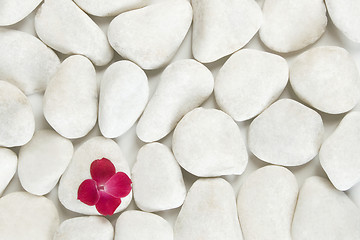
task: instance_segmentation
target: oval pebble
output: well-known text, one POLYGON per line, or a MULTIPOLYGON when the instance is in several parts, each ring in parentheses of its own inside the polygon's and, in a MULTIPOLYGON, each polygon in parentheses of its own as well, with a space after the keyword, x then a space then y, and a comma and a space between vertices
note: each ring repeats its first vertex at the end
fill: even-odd
POLYGON ((29 0, 25 1, 21 0, 0 0, 0 26, 6 26, 14 24, 20 21, 30 14, 42 1, 43 0, 29 0))
POLYGON ((225 175, 238 175, 242 174, 246 167, 248 160, 248 154, 238 126, 231 117, 219 110, 213 109, 197 108, 185 115, 175 128, 173 136, 172 149, 176 159, 183 168, 192 174, 201 177, 209 177, 225 175))
POLYGON ((338 190, 345 191, 349 189, 360 181, 360 112, 351 112, 345 116, 331 136, 322 144, 319 155, 321 165, 327 174, 331 182, 338 190))
POLYGON ((295 176, 290 171, 283 167, 277 166, 267 166, 257 170, 249 176, 241 186, 239 192, 237 202, 237 207, 241 226, 245 239, 260 240, 268 239, 287 240, 291 240, 291 225, 298 195, 298 185, 295 176))
MULTIPOLYGON (((60 180, 58 191, 58 196, 61 203, 68 209, 75 212, 88 215, 100 215, 94 206, 89 206, 83 203, 79 200, 77 200, 77 194, 80 184, 87 179, 91 179, 90 170, 90 166, 93 161, 98 159, 105 158, 109 159, 114 165, 116 169, 116 172, 124 172, 131 178, 129 166, 122 152, 117 143, 110 139, 98 136, 89 139, 77 148, 67 169, 60 180)), ((129 195, 121 199, 121 205, 114 211, 117 213, 125 209, 130 204, 132 197, 132 192, 129 195)))
POLYGON ((137 156, 137 160, 132 169, 132 178, 135 203, 141 210, 149 212, 154 212, 167 210, 177 208, 183 204, 186 194, 186 190, 182 174, 181 169, 173 155, 171 150, 165 145, 158 143, 152 143, 144 146, 140 149, 137 156))
POLYGON ((159 216, 151 213, 142 212, 140 211, 133 210, 122 213, 116 222, 115 233, 115 240, 155 240, 173 240, 173 230, 170 224, 166 220, 159 216))
POLYGON ((314 176, 307 179, 303 185, 300 191, 296 208, 292 225, 292 240, 318 240, 322 239, 331 240, 351 240, 360 239, 360 210, 348 197, 345 193, 334 188, 328 180, 317 176, 314 176))
POLYGON ((288 81, 289 69, 285 59, 277 55, 260 51, 248 49, 238 51, 231 56, 220 70, 216 78, 214 91, 215 93, 216 101, 220 108, 231 116, 237 121, 244 121, 252 118, 260 113, 277 99, 283 91, 288 81))
POLYGON ((54 52, 37 38, 27 33, 19 31, 2 28, 0 31, 0 55, 2 59, 0 62, 0 79, 10 82, 22 90, 25 94, 29 95, 35 93, 44 91, 47 85, 47 83, 55 72, 60 64, 60 60, 54 52))
POLYGON ((35 195, 44 195, 50 192, 55 186, 66 169, 73 155, 73 146, 71 141, 62 137, 52 130, 39 130, 34 135, 30 142, 20 148, 19 155, 18 174, 22 187, 27 191, 35 195))
POLYGON ((337 114, 346 112, 355 107, 360 100, 360 77, 355 62, 350 55, 345 49, 335 46, 321 46, 309 50, 297 57, 290 68, 290 83, 296 95, 304 102, 321 111, 332 114, 337 114))
POLYGON ((2 239, 7 240, 51 240, 60 222, 58 212, 52 201, 42 196, 37 196, 24 192, 15 192, 0 198, 0 235, 2 239))
POLYGON ((269 48, 278 52, 290 52, 299 50, 315 42, 322 36, 325 31, 327 23, 326 8, 323 0, 265 0, 263 7, 263 15, 264 21, 259 32, 262 42, 269 48))
POLYGON ((98 98, 96 77, 96 73, 94 67, 90 61, 85 57, 78 55, 69 57, 63 61, 58 70, 49 83, 44 95, 43 102, 43 109, 44 115, 49 124, 61 135, 71 139, 83 137, 89 133, 96 123, 98 108, 98 98))
POLYGON ((191 59, 186 59, 184 60, 180 60, 170 64, 164 71, 161 76, 161 80, 157 87, 156 91, 153 95, 137 125, 136 134, 143 142, 151 142, 156 141, 164 137, 172 131, 183 116, 190 111, 199 106, 211 95, 214 85, 214 80, 210 71, 203 64, 191 59))
POLYGON ((211 0, 191 0, 194 13, 192 43, 192 51, 195 59, 199 60, 200 62, 207 63, 215 61, 238 50, 247 44, 258 31, 262 22, 262 13, 258 4, 253 0, 239 0, 233 1, 211 0))
POLYGON ((112 225, 106 218, 97 216, 88 216, 86 217, 78 217, 69 219, 62 222, 55 234, 53 240, 113 240, 114 230, 112 225))
POLYGON ((1 165, 0 172, 0 196, 1 196, 3 192, 10 182, 16 172, 18 160, 17 156, 14 152, 9 149, 3 148, 0 147, 0 167, 1 165))
POLYGON ((185 201, 176 220, 174 230, 174 240, 196 240, 200 239, 213 240, 241 240, 243 239, 241 230, 236 209, 236 204, 234 192, 232 186, 224 180, 220 178, 214 178, 210 179, 199 179, 193 184, 188 193, 185 201))
POLYGON ((248 132, 248 144, 249 148, 254 155, 263 161, 274 164, 286 166, 296 166, 304 164, 310 161, 317 155, 323 139, 324 128, 321 116, 313 110, 291 99, 281 99, 273 104, 257 117, 253 121, 250 125, 248 132))
POLYGON ((34 133, 35 129, 35 121, 34 116, 31 105, 29 101, 25 95, 15 86, 9 83, 4 81, 0 81, 0 139, 0 146, 6 147, 10 147, 21 146, 27 143, 32 137, 34 133))
POLYGON ((102 135, 108 138, 115 138, 120 136, 132 127, 142 113, 147 103, 149 94, 149 89, 147 76, 141 68, 129 61, 120 61, 114 63, 108 67, 104 74, 101 84, 99 107, 99 125, 102 135))
POLYGON ((71 0, 45 0, 45 1, 38 10, 35 17, 35 29, 37 34, 42 41, 52 48, 64 54, 79 54, 88 57, 95 65, 100 66, 108 64, 113 57, 113 51, 108 42, 105 34, 91 18, 85 13, 71 0))
POLYGON ((147 70, 159 68, 165 65, 172 59, 187 33, 192 21, 192 8, 188 1, 182 0, 175 0, 170 2, 166 1, 159 3, 150 5, 140 9, 123 13, 113 19, 109 26, 108 33, 108 37, 111 45, 121 56, 134 62, 142 68, 147 70))

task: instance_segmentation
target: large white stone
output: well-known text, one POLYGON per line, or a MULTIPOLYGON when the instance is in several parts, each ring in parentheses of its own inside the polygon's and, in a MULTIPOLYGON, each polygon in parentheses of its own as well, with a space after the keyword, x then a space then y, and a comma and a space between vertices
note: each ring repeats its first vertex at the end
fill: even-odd
POLYGON ((19 88, 26 94, 31 94, 44 91, 47 85, 47 83, 55 72, 60 63, 60 60, 54 52, 37 38, 27 33, 19 31, 2 28, 0 31, 0 54, 1 58, 0 63, 0 79, 5 80, 15 85, 19 88))
POLYGON ((339 191, 333 187, 328 180, 320 177, 315 176, 307 179, 303 185, 300 191, 292 226, 292 239, 295 240, 351 240, 360 239, 360 210, 347 196, 344 192, 339 191))
POLYGON ((230 115, 237 121, 244 121, 252 118, 260 113, 277 99, 283 91, 288 81, 289 69, 285 59, 277 55, 250 49, 244 49, 232 55, 220 70, 216 78, 214 91, 217 103, 221 109, 230 115))
POLYGON ((89 133, 96 123, 98 108, 98 97, 96 77, 96 73, 93 65, 87 58, 79 55, 68 57, 63 61, 58 70, 50 81, 44 95, 43 102, 43 107, 44 115, 49 124, 61 135, 70 139, 82 137, 89 133))
POLYGON ((0 146, 8 147, 12 147, 19 146, 26 144, 32 137, 34 133, 35 129, 35 121, 33 112, 29 101, 25 95, 15 86, 9 83, 4 81, 0 81, 0 146))
POLYGON ((132 177, 134 197, 137 206, 144 211, 153 212, 161 211, 176 208, 183 204, 186 194, 186 190, 181 170, 171 150, 165 145, 158 143, 152 143, 144 146, 140 149, 137 156, 137 160, 132 169, 132 177))
POLYGON ((360 181, 360 112, 351 112, 345 116, 333 134, 322 144, 319 155, 321 165, 327 174, 330 180, 337 189, 344 191, 349 189, 360 181))
POLYGON ((62 137, 52 130, 39 130, 34 135, 30 142, 20 148, 18 170, 19 179, 23 188, 27 191, 35 195, 44 195, 50 192, 55 186, 67 167, 73 155, 73 146, 71 141, 62 137))
POLYGON ((199 106, 211 95, 214 85, 214 80, 210 71, 203 64, 191 59, 186 59, 174 62, 167 67, 162 74, 160 83, 158 85, 156 91, 153 95, 137 125, 137 134, 140 139, 145 142, 150 142, 159 140, 171 132, 183 116, 190 111, 199 106))
POLYGON ((150 5, 140 9, 123 13, 116 17, 109 25, 108 34, 109 41, 111 45, 121 56, 134 62, 144 69, 155 69, 161 67, 166 64, 172 59, 187 33, 192 21, 192 8, 188 1, 184 0, 176 0, 172 1, 166 1, 150 5))
POLYGON ((296 166, 304 164, 310 161, 317 155, 323 139, 324 128, 321 116, 313 110, 291 99, 282 99, 277 101, 252 121, 248 131, 248 144, 249 148, 254 155, 260 159, 266 162, 278 165, 289 166, 296 166))
POLYGON ((306 103, 321 111, 332 114, 337 114, 347 112, 357 105, 360 99, 360 79, 358 70, 355 62, 347 51, 341 47, 333 46, 320 46, 322 47, 313 48, 305 52, 296 58, 290 68, 290 82, 294 91, 299 98, 306 103))
POLYGON ((78 217, 69 219, 62 222, 55 234, 53 240, 113 240, 114 234, 114 230, 112 225, 106 218, 97 216, 89 216, 85 217, 78 217))
POLYGON ((262 42, 271 49, 280 52, 290 52, 299 50, 313 43, 319 39, 325 31, 327 23, 326 8, 323 0, 265 0, 263 7, 263 17, 264 21, 259 31, 262 42))
POLYGON ((249 176, 241 186, 238 194, 237 205, 240 222, 245 239, 260 240, 291 240, 291 226, 298 194, 298 185, 295 177, 290 171, 283 167, 277 166, 267 166, 257 170, 249 176))
POLYGON ((209 177, 225 175, 238 175, 242 174, 246 167, 248 160, 248 154, 238 126, 231 117, 219 110, 214 109, 196 108, 184 116, 175 128, 172 143, 172 149, 176 159, 183 168, 194 175, 202 177, 209 177))
POLYGON ((115 240, 173 240, 173 230, 170 224, 166 220, 155 214, 133 210, 131 211, 127 211, 121 214, 116 223, 115 232, 115 240))
POLYGON ((27 1, 19 0, 0 0, 0 26, 5 26, 14 24, 20 21, 30 14, 42 1, 43 0, 25 0, 27 1))
POLYGON ((193 184, 188 193, 184 204, 175 223, 174 232, 174 240, 197 240, 201 239, 212 240, 241 240, 243 239, 241 230, 236 209, 236 204, 234 192, 231 185, 221 178, 214 178, 210 179, 199 179, 193 184))
POLYGON ((52 201, 42 196, 37 196, 24 192, 15 192, 0 198, 0 238, 6 240, 52 240, 55 232, 60 222, 58 213, 56 208, 52 201))
POLYGON ((201 62, 207 63, 215 61, 238 50, 248 43, 260 28, 262 21, 262 13, 258 4, 253 0, 232 0, 228 1, 218 0, 191 0, 194 13, 192 43, 192 51, 195 58, 201 62))
MULTIPOLYGON (((122 152, 117 143, 110 139, 98 136, 90 139, 85 142, 76 150, 70 163, 67 169, 60 180, 58 194, 60 202, 69 210, 80 213, 90 215, 100 215, 94 206, 88 206, 77 199, 78 188, 83 181, 87 179, 91 179, 90 170, 90 166, 93 161, 98 159, 105 158, 109 159, 114 165, 116 169, 116 172, 124 172, 131 178, 130 170, 127 162, 122 152)), ((132 191, 126 198, 122 198, 120 206, 116 209, 115 214, 125 209, 130 204, 132 197, 132 191)))
POLYGON ((147 103, 149 94, 149 89, 147 76, 142 69, 132 62, 126 60, 113 63, 105 72, 101 83, 99 107, 99 126, 102 134, 108 138, 115 138, 120 136, 132 127, 143 111, 147 103))
POLYGON ((0 172, 0 196, 1 196, 3 192, 13 177, 16 171, 17 167, 17 163, 18 161, 17 156, 14 152, 9 149, 4 148, 0 148, 0 167, 1 165, 0 172))
POLYGON ((105 34, 88 15, 81 10, 72 0, 46 0, 38 10, 35 17, 35 28, 39 38, 52 48, 64 54, 77 54, 84 55, 90 59, 95 65, 102 66, 108 64, 113 57, 113 51, 108 42, 105 34))

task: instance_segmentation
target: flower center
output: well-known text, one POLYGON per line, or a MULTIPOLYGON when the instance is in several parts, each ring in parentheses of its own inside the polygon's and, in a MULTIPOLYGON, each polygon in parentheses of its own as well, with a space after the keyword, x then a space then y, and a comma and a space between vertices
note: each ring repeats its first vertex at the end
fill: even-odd
POLYGON ((98 185, 98 190, 100 191, 104 191, 104 185, 98 185))

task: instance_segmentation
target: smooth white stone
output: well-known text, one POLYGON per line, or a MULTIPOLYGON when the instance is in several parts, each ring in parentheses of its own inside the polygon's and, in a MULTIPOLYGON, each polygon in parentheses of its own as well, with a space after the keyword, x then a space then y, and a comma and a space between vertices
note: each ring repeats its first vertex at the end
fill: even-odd
POLYGON ((317 41, 325 31, 327 23, 326 8, 323 0, 265 0, 263 7, 263 17, 264 21, 259 32, 262 42, 271 49, 280 52, 290 52, 299 50, 317 41))
POLYGON ((267 166, 257 170, 249 176, 241 186, 238 196, 237 203, 237 207, 241 226, 245 239, 262 240, 291 240, 291 226, 296 204, 298 193, 298 185, 295 177, 290 171, 283 167, 277 166, 267 166))
POLYGON ((51 240, 60 222, 58 212, 52 201, 42 196, 37 196, 24 192, 14 192, 0 198, 0 233, 1 239, 8 240, 51 240))
POLYGON ((175 223, 174 232, 174 240, 196 240, 200 239, 213 240, 241 240, 243 239, 236 208, 236 202, 234 192, 231 185, 221 178, 214 178, 210 179, 199 179, 193 184, 188 193, 184 204, 175 223))
POLYGON ((244 49, 234 54, 228 59, 220 70, 216 78, 214 91, 217 103, 221 109, 230 115, 237 121, 244 121, 252 118, 259 114, 277 99, 283 91, 288 81, 289 69, 285 59, 277 55, 256 50, 244 49))
POLYGON ((20 148, 18 170, 19 179, 23 188, 30 193, 37 195, 44 195, 50 192, 55 186, 66 169, 73 155, 73 146, 71 141, 62 137, 52 130, 39 130, 34 135, 30 142, 20 148))
POLYGON ((174 62, 167 67, 162 74, 160 83, 159 83, 155 92, 148 104, 144 112, 137 125, 136 131, 139 138, 145 142, 151 142, 156 141, 164 137, 172 131, 183 116, 190 111, 199 106, 211 95, 214 87, 214 80, 210 71, 203 64, 191 59, 186 59, 174 62))
POLYGON ((96 123, 98 108, 98 95, 95 69, 90 60, 85 57, 78 55, 67 58, 63 61, 58 70, 50 81, 44 95, 43 102, 43 107, 44 115, 49 124, 61 135, 71 139, 83 137, 89 133, 96 123))
POLYGON ((4 148, 0 148, 0 167, 1 165, 0 172, 0 197, 7 186, 10 182, 16 172, 18 159, 16 154, 12 151, 9 149, 4 148))
POLYGON ((132 62, 124 60, 126 61, 122 61, 116 62, 109 66, 105 72, 101 83, 99 107, 99 126, 102 134, 108 138, 115 138, 120 136, 132 127, 142 113, 147 103, 149 95, 149 88, 147 76, 142 69, 132 62))
POLYGON ((121 214, 116 223, 115 232, 115 240, 173 240, 173 230, 170 224, 166 220, 159 216, 154 214, 134 210, 130 211, 127 211, 121 214))
POLYGON ((338 190, 345 191, 349 189, 360 181, 360 112, 351 112, 345 116, 331 136, 322 144, 319 155, 321 165, 327 174, 331 182, 338 190))
MULTIPOLYGON (((90 139, 85 142, 76 150, 68 167, 61 179, 59 184, 58 195, 60 201, 64 206, 66 208, 72 211, 89 215, 100 215, 94 206, 89 206, 83 203, 79 200, 77 200, 77 196, 78 188, 83 181, 87 179, 91 179, 90 170, 90 166, 93 161, 98 159, 105 158, 109 159, 114 165, 116 169, 116 172, 124 172, 131 178, 130 170, 127 162, 122 152, 117 143, 110 139, 98 136, 90 139)), ((115 214, 125 209, 130 204, 132 197, 132 191, 126 198, 122 198, 120 206, 116 209, 115 214)))
POLYGON ((324 128, 321 116, 313 110, 291 99, 282 99, 277 101, 252 121, 248 131, 248 144, 249 148, 254 155, 260 159, 266 162, 278 165, 289 166, 296 166, 304 164, 310 161, 317 155, 323 139, 324 128))
POLYGON ((331 114, 337 114, 347 112, 356 106, 360 99, 360 79, 356 64, 349 53, 345 49, 335 46, 322 46, 308 50, 296 58, 290 68, 290 83, 295 93, 301 100, 319 110, 331 114))
POLYGON ((19 0, 0 0, 0 26, 6 26, 14 24, 20 21, 30 14, 42 1, 43 0, 25 0, 27 1, 19 0))
POLYGON ((350 240, 360 239, 360 210, 348 197, 345 193, 335 189, 328 180, 320 177, 315 176, 307 179, 301 188, 294 216, 292 227, 292 236, 294 240, 350 240))
POLYGON ((97 216, 88 216, 86 217, 78 217, 69 219, 62 222, 55 234, 53 240, 113 240, 114 230, 112 225, 106 218, 97 216))
POLYGON ((85 13, 71 0, 46 0, 38 10, 35 17, 35 28, 39 38, 52 48, 64 54, 77 54, 84 55, 90 59, 95 65, 100 66, 108 64, 113 57, 113 51, 108 42, 105 34, 91 18, 85 13))
POLYGON ((358 27, 360 24, 360 2, 357 0, 348 0, 344 1, 332 0, 325 0, 327 9, 330 17, 335 26, 349 39, 356 42, 360 42, 360 31, 358 27))
POLYGON ((172 209, 176 208, 182 205, 185 199, 186 194, 186 190, 180 166, 177 162, 171 150, 165 145, 158 143, 152 143, 144 146, 140 149, 137 156, 137 160, 134 165, 132 171, 132 178, 135 203, 141 210, 149 212, 154 212, 172 209))
POLYGON ((25 95, 15 86, 9 83, 4 81, 0 81, 0 139, 0 146, 7 147, 11 147, 20 146, 26 144, 32 137, 34 133, 35 129, 35 121, 34 116, 31 105, 29 101, 25 95))
POLYGON ((123 13, 116 17, 109 25, 108 34, 109 41, 111 45, 121 56, 134 62, 144 69, 154 69, 159 68, 166 64, 172 59, 187 33, 192 21, 192 8, 188 1, 184 0, 175 0, 173 1, 166 1, 159 3, 150 5, 140 9, 123 13))
POLYGON ((172 143, 172 149, 176 159, 183 168, 194 175, 201 177, 209 177, 225 175, 238 175, 242 174, 246 167, 248 160, 248 154, 238 126, 231 117, 219 110, 213 109, 197 108, 185 115, 175 128, 172 143))
POLYGON ((2 28, 0 31, 0 54, 1 58, 0 65, 0 79, 5 80, 15 85, 23 91, 26 95, 44 91, 47 85, 47 83, 56 71, 60 63, 60 60, 54 52, 37 38, 29 34, 19 31, 2 28))
POLYGON ((247 44, 258 31, 262 22, 262 13, 258 4, 253 0, 232 0, 228 1, 218 0, 191 0, 194 13, 192 43, 192 51, 195 58, 201 62, 206 63, 212 62, 217 60, 238 50, 247 44))

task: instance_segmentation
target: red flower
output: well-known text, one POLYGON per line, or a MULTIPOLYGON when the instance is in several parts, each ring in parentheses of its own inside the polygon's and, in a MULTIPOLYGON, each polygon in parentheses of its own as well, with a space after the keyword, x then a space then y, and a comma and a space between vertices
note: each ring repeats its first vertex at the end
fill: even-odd
POLYGON ((117 172, 112 162, 105 158, 93 161, 90 167, 90 171, 92 179, 87 179, 81 183, 78 189, 78 199, 82 202, 90 206, 95 206, 99 213, 103 215, 112 215, 117 208, 121 203, 121 198, 125 197, 130 193, 132 188, 131 185, 132 183, 130 178, 123 172, 117 172))

